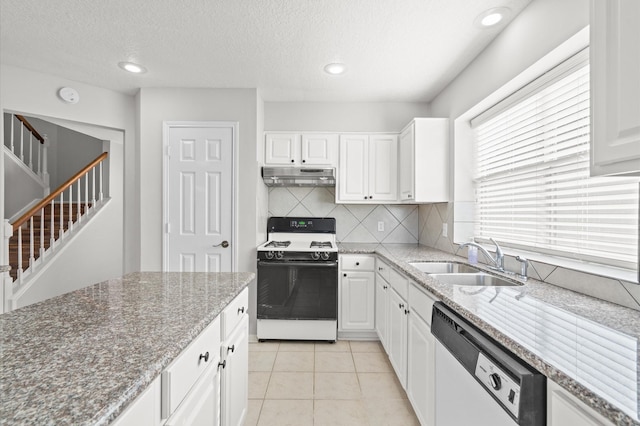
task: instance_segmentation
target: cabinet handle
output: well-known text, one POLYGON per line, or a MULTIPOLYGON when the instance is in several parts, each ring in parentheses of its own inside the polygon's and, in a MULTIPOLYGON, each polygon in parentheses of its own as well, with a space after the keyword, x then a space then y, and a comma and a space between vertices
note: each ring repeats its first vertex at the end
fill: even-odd
POLYGON ((361 264, 358 262, 356 262, 356 266, 359 266, 361 264))
POLYGON ((399 308, 402 309, 406 306, 403 304, 399 304, 399 308))
POLYGON ((228 347, 227 352, 231 352, 234 353, 235 347, 235 345, 231 345, 233 346, 228 347))
POLYGON ((364 199, 366 200, 369 198, 366 196, 364 196, 364 199))
POLYGON ((226 366, 226 360, 223 361, 218 363, 218 368, 221 367, 224 369, 226 366))
POLYGON ((405 309, 404 312, 406 316, 409 312, 410 311, 405 309))
POLYGON ((303 158, 302 163, 306 163, 306 159, 305 161, 303 158))
POLYGON ((386 290, 388 287, 389 286, 383 285, 383 289, 386 290))
POLYGON ((291 159, 291 163, 294 163, 296 161, 293 159, 291 159))
POLYGON ((347 277, 347 274, 345 273, 342 275, 345 277, 347 277))
POLYGON ((208 351, 203 355, 204 354, 200 354, 199 359, 199 361, 203 359, 204 359, 204 362, 208 362, 209 357, 209 353, 208 351))
POLYGON ((244 306, 240 308, 238 308, 238 315, 243 314, 244 314, 245 311, 245 307, 244 306))
POLYGON ((370 196, 369 195, 369 199, 372 199, 374 197, 370 196))

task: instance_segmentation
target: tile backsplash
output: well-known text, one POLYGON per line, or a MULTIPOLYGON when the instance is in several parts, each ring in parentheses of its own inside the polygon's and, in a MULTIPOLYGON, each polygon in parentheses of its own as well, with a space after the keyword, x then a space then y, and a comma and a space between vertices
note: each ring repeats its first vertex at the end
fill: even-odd
POLYGON ((269 199, 268 204, 269 216, 292 216, 335 217, 337 225, 337 238, 338 242, 359 243, 418 243, 419 235, 419 228, 418 207, 414 205, 352 205, 335 203, 335 189, 331 187, 270 187, 269 192, 269 199), (383 229, 379 230, 380 222, 383 229))

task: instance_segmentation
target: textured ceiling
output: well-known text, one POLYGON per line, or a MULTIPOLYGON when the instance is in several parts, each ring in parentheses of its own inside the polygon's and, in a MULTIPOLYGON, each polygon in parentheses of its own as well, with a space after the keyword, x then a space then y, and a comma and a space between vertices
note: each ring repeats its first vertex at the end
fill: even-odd
POLYGON ((473 23, 478 14, 492 7, 507 6, 515 17, 531 0, 98 0, 0 0, 0 59, 1 63, 35 70, 127 93, 134 93, 141 87, 259 88, 265 101, 431 101, 504 27, 480 29, 473 23), (143 64, 149 71, 143 75, 130 75, 119 69, 116 63, 127 60, 143 64), (329 76, 321 70, 328 62, 345 62, 349 70, 343 76, 329 76))

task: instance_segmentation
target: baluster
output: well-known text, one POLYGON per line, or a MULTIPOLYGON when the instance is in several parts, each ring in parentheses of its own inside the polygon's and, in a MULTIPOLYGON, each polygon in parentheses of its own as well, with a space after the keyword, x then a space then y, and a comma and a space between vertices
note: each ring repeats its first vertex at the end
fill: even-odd
POLYGON ((33 136, 32 132, 29 132, 29 168, 33 171, 32 155, 33 149, 33 136))
POLYGON ((35 260, 34 253, 34 226, 33 215, 29 220, 30 230, 29 234, 30 238, 29 245, 29 251, 30 255, 29 260, 29 266, 31 267, 33 264, 35 260))
POLYGON ((72 230, 73 226, 73 186, 72 184, 69 188, 69 205, 68 226, 68 231, 72 230))
POLYGON ((55 242, 55 223, 54 219, 55 213, 55 207, 54 200, 52 200, 51 203, 50 225, 50 247, 54 247, 53 246, 55 242))
POLYGON ((22 226, 24 225, 20 225, 18 229, 18 268, 17 275, 18 279, 20 279, 22 275, 23 270, 22 255, 22 226))
POLYGON ((63 227, 64 219, 64 192, 60 192, 60 209, 59 230, 59 238, 61 239, 63 235, 64 231, 63 227))
POLYGON ((45 221, 45 208, 44 205, 41 209, 40 228, 40 247, 39 256, 40 258, 44 255, 45 247, 44 241, 45 237, 44 225, 45 221))
POLYGON ((21 131, 20 136, 20 158, 23 163, 24 161, 24 126, 20 126, 21 131))
POLYGON ((77 215, 76 213, 77 220, 79 223, 81 216, 81 178, 79 177, 77 181, 77 215))
POLYGON ((92 169, 92 205, 95 209, 96 199, 96 175, 95 170, 96 172, 96 168, 95 165, 92 169))
POLYGON ((15 133, 14 124, 16 119, 15 115, 12 115, 11 126, 11 136, 10 141, 11 147, 11 151, 15 156, 15 149, 14 145, 15 133))
POLYGON ((88 192, 89 192, 88 188, 89 184, 89 173, 87 170, 87 173, 85 175, 85 212, 83 213, 87 214, 89 210, 89 197, 88 192))
POLYGON ((43 135, 44 141, 42 145, 42 177, 48 188, 50 184, 48 173, 48 166, 47 153, 49 142, 48 138, 46 134, 43 135))
POLYGON ((103 168, 102 166, 103 162, 100 162, 99 165, 99 200, 102 201, 103 199, 103 168))

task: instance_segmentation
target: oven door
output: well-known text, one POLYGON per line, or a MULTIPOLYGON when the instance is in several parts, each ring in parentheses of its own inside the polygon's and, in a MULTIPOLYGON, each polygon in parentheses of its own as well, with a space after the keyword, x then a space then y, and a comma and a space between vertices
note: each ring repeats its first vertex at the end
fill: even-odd
POLYGON ((337 320, 338 272, 338 262, 281 261, 258 261, 257 272, 257 319, 310 320, 337 320))

